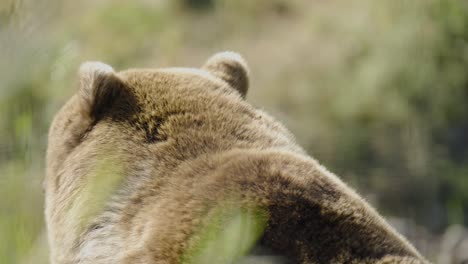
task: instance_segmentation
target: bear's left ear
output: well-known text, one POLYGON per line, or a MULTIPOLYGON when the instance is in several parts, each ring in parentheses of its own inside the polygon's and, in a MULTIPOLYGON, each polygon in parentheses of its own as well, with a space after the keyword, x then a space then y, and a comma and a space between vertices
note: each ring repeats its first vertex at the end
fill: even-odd
POLYGON ((102 115, 111 105, 121 93, 123 89, 123 83, 115 73, 112 67, 106 64, 99 62, 85 62, 80 67, 79 73, 80 85, 80 90, 79 94, 82 100, 84 106, 84 110, 89 114, 89 116, 95 119, 99 119, 102 115))
POLYGON ((249 84, 248 68, 247 64, 243 58, 237 53, 233 52, 222 52, 214 55, 210 58, 208 60, 202 68, 217 77, 223 80, 236 90, 243 96, 244 98, 247 92, 249 84))

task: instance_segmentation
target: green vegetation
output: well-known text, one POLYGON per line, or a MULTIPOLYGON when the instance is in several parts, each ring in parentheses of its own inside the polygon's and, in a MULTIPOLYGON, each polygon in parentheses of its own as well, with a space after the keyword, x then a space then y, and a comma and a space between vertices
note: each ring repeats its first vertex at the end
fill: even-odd
MULTIPOLYGON (((124 175, 120 160, 116 155, 110 155, 104 156, 101 154, 96 165, 87 176, 87 182, 84 188, 80 190, 79 194, 75 194, 71 203, 66 205, 68 206, 67 215, 67 219, 72 219, 66 224, 71 226, 66 230, 78 230, 78 232, 82 232, 90 223, 103 209, 112 196, 112 195, 118 188, 124 178, 124 175)), ((110 153, 110 151, 105 152, 110 153)))
POLYGON ((193 237, 191 242, 191 246, 183 256, 181 263, 199 264, 208 263, 234 263, 247 253, 254 246, 256 241, 260 238, 266 226, 268 215, 266 211, 258 208, 245 209, 234 207, 235 199, 233 203, 221 203, 210 215, 206 222, 196 233, 193 237))
MULTIPOLYGON (((265 108, 288 125, 308 152, 356 188, 386 215, 399 217, 416 224, 437 235, 452 224, 468 225, 468 2, 459 0, 366 0, 360 1, 252 0, 104 1, 6 0, 0 2, 0 233, 0 263, 47 263, 41 183, 44 176, 44 159, 48 127, 55 112, 77 88, 76 72, 80 63, 86 60, 102 60, 118 70, 130 67, 198 66, 212 53, 222 50, 236 50, 243 54, 251 65, 252 86, 247 100, 265 108)), ((424 254, 434 258, 436 253, 428 248, 421 248, 424 254)))

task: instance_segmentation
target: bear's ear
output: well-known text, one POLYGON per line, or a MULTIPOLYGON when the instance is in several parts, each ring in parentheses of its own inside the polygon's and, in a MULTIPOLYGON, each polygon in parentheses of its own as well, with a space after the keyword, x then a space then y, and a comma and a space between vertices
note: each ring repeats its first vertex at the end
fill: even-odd
POLYGON ((234 52, 222 52, 214 55, 210 58, 208 60, 202 68, 202 69, 206 70, 215 76, 223 80, 240 93, 244 98, 247 92, 249 84, 248 68, 247 64, 243 58, 238 54, 234 52))
POLYGON ((123 88, 123 82, 118 77, 112 67, 106 64, 99 62, 85 62, 80 67, 79 73, 80 85, 80 94, 85 110, 92 118, 99 119, 107 108, 109 108, 114 100, 119 96, 123 88))

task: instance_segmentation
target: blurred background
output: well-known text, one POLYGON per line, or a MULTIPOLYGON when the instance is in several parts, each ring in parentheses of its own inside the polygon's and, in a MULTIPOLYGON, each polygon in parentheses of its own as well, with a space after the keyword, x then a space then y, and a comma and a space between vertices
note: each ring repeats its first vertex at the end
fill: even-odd
POLYGON ((47 263, 47 241, 44 230, 42 180, 44 176, 44 164, 47 130, 55 111, 77 90, 76 74, 80 63, 86 60, 98 60, 108 63, 118 70, 134 67, 200 66, 212 53, 224 50, 239 51, 251 66, 251 87, 247 101, 270 112, 289 127, 309 153, 355 188, 372 204, 426 256, 435 263, 461 263, 468 260, 468 164, 468 0, 365 0, 357 1, 335 0, 158 0, 108 1, 0 0, 0 263, 47 263))

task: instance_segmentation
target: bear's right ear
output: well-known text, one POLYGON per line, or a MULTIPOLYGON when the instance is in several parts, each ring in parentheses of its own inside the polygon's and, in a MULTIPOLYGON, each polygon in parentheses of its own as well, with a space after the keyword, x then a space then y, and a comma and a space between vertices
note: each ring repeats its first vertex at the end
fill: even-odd
POLYGON ((99 119, 107 108, 109 108, 114 100, 119 96, 123 88, 123 84, 116 74, 112 67, 106 64, 99 62, 85 62, 80 67, 79 73, 80 85, 80 95, 86 111, 92 118, 99 119))
POLYGON ((215 76, 228 83, 231 87, 235 89, 240 93, 242 97, 245 97, 248 89, 249 83, 249 72, 247 64, 243 58, 238 53, 232 52, 221 52, 214 55, 210 58, 208 60, 202 68, 202 69, 206 70, 215 76))

